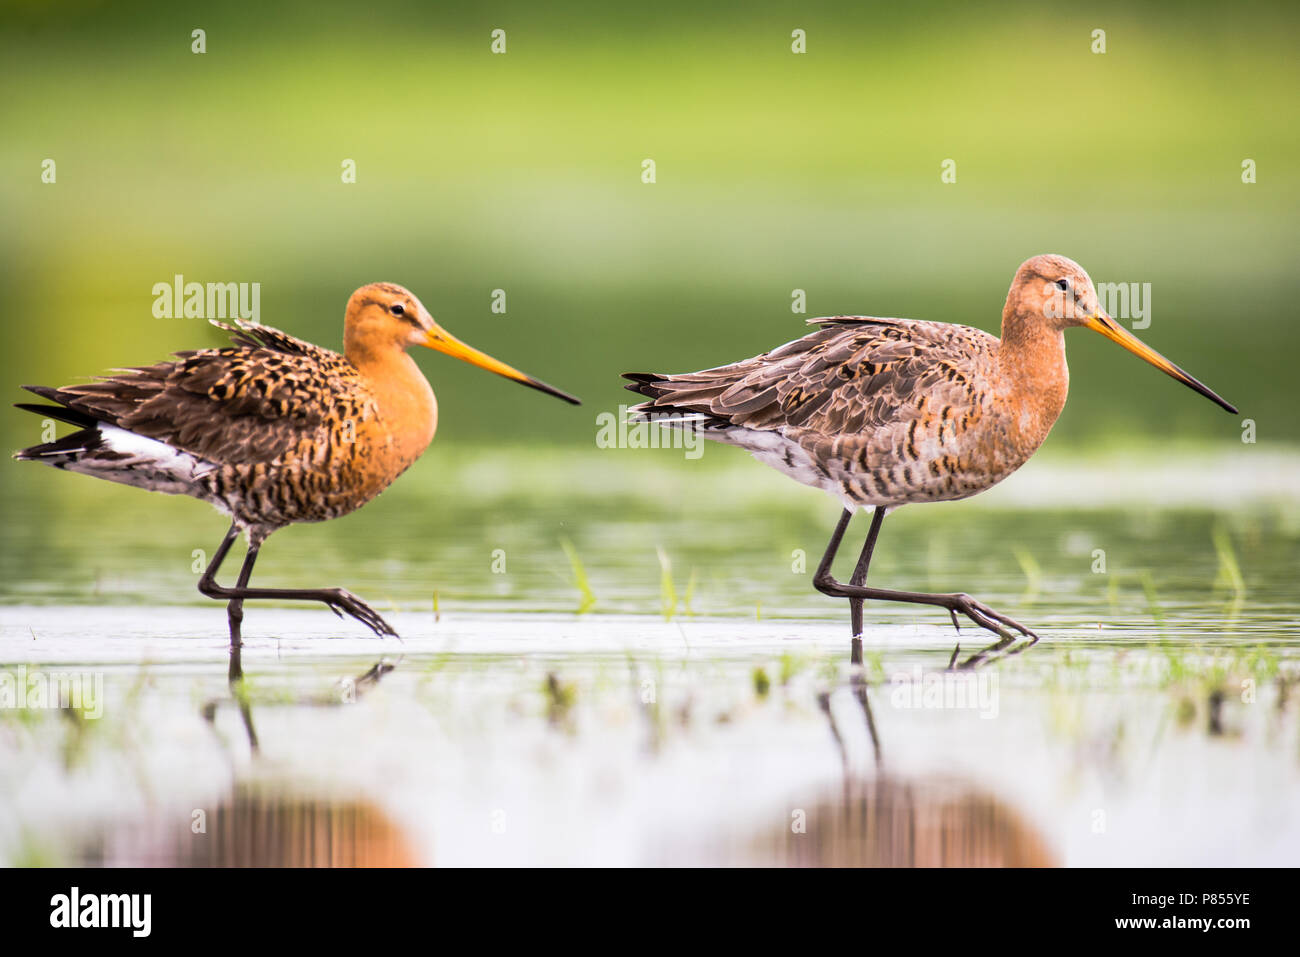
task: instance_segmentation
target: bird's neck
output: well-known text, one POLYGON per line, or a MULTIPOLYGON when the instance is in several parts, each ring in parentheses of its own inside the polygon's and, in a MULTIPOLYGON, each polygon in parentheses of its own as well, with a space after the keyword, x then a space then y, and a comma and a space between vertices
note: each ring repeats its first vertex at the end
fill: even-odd
POLYGON ((394 348, 386 350, 348 349, 347 356, 360 373, 377 405, 388 453, 404 468, 414 462, 432 441, 437 425, 437 403, 431 386, 413 359, 403 350, 394 348))
POLYGON ((1019 443, 1031 453, 1043 442, 1062 410, 1068 393, 1069 378, 1063 331, 1045 324, 1041 317, 1030 317, 1008 312, 1004 316, 998 353, 999 391, 1008 401, 1004 407, 1013 411, 1014 421, 1010 423, 1019 443))

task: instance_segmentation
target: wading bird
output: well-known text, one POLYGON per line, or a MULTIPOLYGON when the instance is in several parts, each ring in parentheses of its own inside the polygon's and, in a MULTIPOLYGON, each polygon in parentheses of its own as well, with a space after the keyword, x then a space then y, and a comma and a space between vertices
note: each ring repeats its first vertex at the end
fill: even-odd
POLYGON ((381 636, 397 634, 379 614, 346 589, 249 588, 249 579, 260 548, 270 533, 291 523, 324 521, 353 512, 382 492, 424 452, 435 434, 438 407, 431 386, 405 350, 412 345, 426 346, 577 405, 580 401, 469 346, 442 329, 413 294, 397 284, 373 283, 354 291, 346 306, 343 355, 253 322, 213 323, 233 334, 233 346, 176 353, 173 361, 117 371, 92 383, 58 388, 23 386, 54 405, 20 403, 16 407, 76 425, 80 429, 58 440, 19 451, 14 457, 150 490, 198 497, 233 517, 231 526, 198 584, 203 595, 227 601, 232 647, 239 647, 244 599, 320 600, 341 617, 346 612, 381 636), (215 574, 240 533, 247 537, 248 551, 234 587, 218 585, 215 574))
POLYGON ((870 559, 886 512, 905 504, 963 499, 995 485, 1016 470, 1040 447, 1063 408, 1069 386, 1063 331, 1077 325, 1097 331, 1233 414, 1237 410, 1197 380, 1134 337, 1101 308, 1092 280, 1076 262, 1058 255, 1041 255, 1025 261, 1017 270, 1003 310, 1001 339, 967 326, 917 320, 847 316, 809 320, 820 329, 758 357, 695 373, 671 375, 628 373, 629 389, 648 398, 631 410, 639 419, 701 430, 706 437, 745 448, 758 459, 802 483, 827 491, 845 508, 814 576, 814 586, 824 594, 849 600, 855 655, 859 651, 864 599, 934 605, 947 609, 959 629, 958 613, 1009 641, 1011 628, 1036 641, 1033 631, 964 593, 929 594, 865 586, 870 559), (830 567, 855 510, 867 506, 874 508, 867 537, 849 584, 832 577, 830 567))

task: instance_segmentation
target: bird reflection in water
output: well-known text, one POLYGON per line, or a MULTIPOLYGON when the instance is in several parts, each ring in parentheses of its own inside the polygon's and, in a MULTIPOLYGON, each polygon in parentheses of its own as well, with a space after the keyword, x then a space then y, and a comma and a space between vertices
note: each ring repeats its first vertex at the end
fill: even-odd
MULTIPOLYGON (((90 843, 80 854, 82 863, 92 866, 229 867, 409 867, 423 864, 407 835, 376 805, 363 797, 322 795, 303 792, 281 782, 242 781, 214 807, 196 807, 187 819, 180 814, 112 828, 90 843)), ((300 703, 322 706, 352 703, 397 666, 384 659, 360 676, 340 681, 338 694, 320 696, 300 703)), ((251 704, 244 682, 239 647, 233 648, 229 675, 232 700, 239 712, 252 754, 260 751, 251 704)), ((213 725, 223 701, 208 701, 201 713, 213 725)))
MULTIPOLYGON (((828 693, 818 699, 845 768, 842 786, 826 791, 806 807, 793 808, 780 825, 760 832, 730 851, 723 849, 723 858, 757 865, 855 867, 1048 867, 1060 864, 1049 844, 1022 814, 996 797, 955 777, 905 778, 887 769, 865 679, 859 670, 849 684, 862 714, 872 749, 874 769, 855 772, 844 733, 836 722, 828 693)), ((971 662, 970 667, 978 667, 982 660, 971 662)))

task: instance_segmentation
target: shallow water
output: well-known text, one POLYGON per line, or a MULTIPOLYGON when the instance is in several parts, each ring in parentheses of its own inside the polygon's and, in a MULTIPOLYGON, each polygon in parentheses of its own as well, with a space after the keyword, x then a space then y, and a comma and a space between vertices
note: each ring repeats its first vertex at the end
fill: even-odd
MULTIPOLYGON (((382 640, 311 605, 247 605, 241 682, 230 685, 224 610, 193 591, 197 572, 224 529, 202 506, 31 468, 7 470, 5 548, 0 551, 0 677, 87 675, 81 708, 0 707, 0 862, 181 863, 665 864, 669 863, 1294 864, 1300 855, 1300 630, 1295 582, 1300 543, 1294 460, 1188 459, 1153 464, 1120 452, 1110 461, 1035 463, 996 491, 968 503, 902 510, 886 520, 871 579, 890 587, 969 591, 1043 635, 981 656, 995 638, 931 609, 868 605, 863 667, 850 667, 846 609, 808 584, 837 512, 832 502, 726 452, 695 463, 666 451, 571 458, 525 451, 431 455, 379 501, 344 521, 282 531, 267 545, 255 579, 266 585, 345 585, 371 601, 404 637, 382 640), (595 600, 586 604, 566 540, 595 600)), ((866 525, 860 518, 844 551, 855 552, 866 525)))

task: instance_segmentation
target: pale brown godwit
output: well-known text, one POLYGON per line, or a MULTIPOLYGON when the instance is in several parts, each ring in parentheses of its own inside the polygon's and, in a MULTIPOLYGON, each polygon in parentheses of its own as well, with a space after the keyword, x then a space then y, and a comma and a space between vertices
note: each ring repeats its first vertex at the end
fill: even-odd
POLYGON ((263 325, 235 320, 235 327, 215 323, 233 334, 234 346, 177 353, 174 359, 146 367, 118 370, 94 383, 58 388, 23 386, 55 405, 18 404, 19 408, 74 424, 80 429, 60 439, 16 452, 15 457, 154 491, 190 495, 208 502, 232 517, 232 524, 198 583, 202 594, 227 601, 232 646, 239 647, 244 599, 318 600, 340 615, 347 613, 380 635, 397 633, 368 605, 344 589, 251 588, 248 583, 260 546, 273 531, 293 523, 322 521, 353 512, 382 492, 426 450, 437 426, 437 402, 429 384, 405 349, 424 345, 578 405, 579 400, 470 347, 443 330, 414 295, 397 284, 374 283, 354 291, 347 304, 342 355, 263 325), (247 554, 234 587, 220 586, 214 576, 241 531, 248 538, 247 554))
POLYGON ((1008 641, 1011 628, 1036 641, 1033 631, 964 593, 929 594, 864 586, 869 563, 886 511, 905 504, 961 499, 989 488, 1015 471, 1040 447, 1061 411, 1069 388, 1063 330, 1076 325, 1096 330, 1235 415, 1236 409, 1191 376, 1138 340, 1100 307, 1092 279, 1075 261, 1056 255, 1041 255, 1025 261, 1017 270, 1002 313, 1002 339, 974 328, 938 322, 850 316, 809 320, 819 330, 758 357, 701 372, 674 375, 628 374, 628 388, 648 398, 632 410, 640 420, 661 416, 667 425, 699 428, 706 437, 748 449, 756 458, 805 484, 828 491, 845 507, 814 577, 815 588, 827 595, 849 599, 855 655, 859 651, 864 599, 943 606, 958 626, 958 612, 1008 641), (874 508, 869 532, 849 584, 833 578, 830 567, 853 513, 864 505, 874 508))

